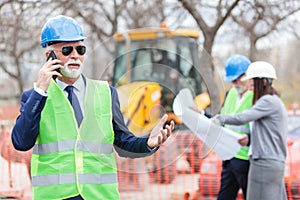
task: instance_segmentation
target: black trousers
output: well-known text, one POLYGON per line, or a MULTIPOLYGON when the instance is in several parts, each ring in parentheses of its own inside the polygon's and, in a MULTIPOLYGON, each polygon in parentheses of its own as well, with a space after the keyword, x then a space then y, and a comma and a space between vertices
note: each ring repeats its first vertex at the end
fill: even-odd
POLYGON ((235 158, 233 158, 230 160, 223 161, 222 165, 221 184, 217 200, 236 200, 237 195, 240 188, 241 188, 244 196, 244 199, 246 199, 248 174, 250 162, 247 160, 243 160, 235 158))

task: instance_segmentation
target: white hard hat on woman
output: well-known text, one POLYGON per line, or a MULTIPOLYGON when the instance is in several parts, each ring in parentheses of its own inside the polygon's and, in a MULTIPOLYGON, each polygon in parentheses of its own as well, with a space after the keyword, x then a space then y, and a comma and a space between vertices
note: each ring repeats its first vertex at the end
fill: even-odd
POLYGON ((257 61, 252 63, 251 63, 248 68, 246 72, 246 76, 241 79, 244 80, 248 80, 254 78, 264 78, 277 79, 276 72, 274 68, 270 63, 263 61, 257 61))

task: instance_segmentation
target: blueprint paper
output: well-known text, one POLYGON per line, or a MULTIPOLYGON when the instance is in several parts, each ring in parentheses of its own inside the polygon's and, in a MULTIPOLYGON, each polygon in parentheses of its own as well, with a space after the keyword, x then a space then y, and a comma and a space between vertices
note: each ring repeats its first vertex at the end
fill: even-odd
POLYGON ((193 102, 193 98, 190 90, 185 88, 180 91, 175 98, 173 104, 173 108, 174 112, 193 133, 213 151, 215 152, 215 154, 224 160, 228 160, 235 156, 242 146, 238 143, 238 139, 241 138, 241 134, 238 134, 230 130, 211 122, 211 120, 205 116, 191 108, 195 106, 193 102))

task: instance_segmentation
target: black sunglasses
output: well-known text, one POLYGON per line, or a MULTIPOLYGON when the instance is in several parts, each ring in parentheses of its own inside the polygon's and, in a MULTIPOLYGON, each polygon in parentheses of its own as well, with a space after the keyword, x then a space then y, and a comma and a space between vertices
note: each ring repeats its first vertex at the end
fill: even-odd
MULTIPOLYGON (((69 55, 73 52, 73 48, 75 47, 72 46, 65 46, 64 48, 63 46, 61 51, 64 56, 68 56, 69 55)), ((78 54, 80 55, 84 55, 86 52, 86 47, 82 45, 78 45, 80 46, 76 46, 75 48, 78 54)))

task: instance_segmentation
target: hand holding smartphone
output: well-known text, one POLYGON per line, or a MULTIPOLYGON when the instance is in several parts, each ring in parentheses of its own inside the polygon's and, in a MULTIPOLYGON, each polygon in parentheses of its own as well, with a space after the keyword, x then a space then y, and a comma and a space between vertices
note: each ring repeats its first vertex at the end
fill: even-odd
MULTIPOLYGON (((57 59, 56 55, 55 55, 54 51, 51 51, 49 55, 46 60, 47 61, 51 58, 53 59, 51 60, 57 59)), ((55 75, 54 74, 53 79, 56 79, 58 77, 55 75)), ((56 71, 60 73, 59 67, 58 69, 57 67, 56 71)))

